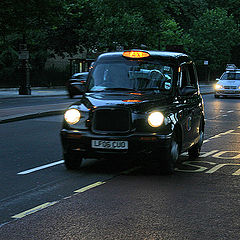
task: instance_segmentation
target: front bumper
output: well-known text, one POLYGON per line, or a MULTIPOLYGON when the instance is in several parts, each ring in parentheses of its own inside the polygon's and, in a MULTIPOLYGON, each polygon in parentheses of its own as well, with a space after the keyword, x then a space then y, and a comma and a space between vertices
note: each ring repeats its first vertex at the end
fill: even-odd
POLYGON ((219 90, 215 91, 215 95, 218 96, 223 96, 236 97, 240 97, 240 90, 228 90, 224 89, 226 90, 219 90))
POLYGON ((157 154, 168 149, 171 143, 171 134, 167 135, 159 135, 155 133, 134 133, 127 135, 122 136, 112 135, 100 135, 96 134, 86 131, 70 130, 62 129, 60 134, 63 148, 63 153, 76 152, 84 158, 105 158, 114 156, 118 156, 123 157, 123 156, 130 157, 142 157, 157 154), (128 149, 119 150, 117 149, 100 149, 92 148, 91 144, 91 140, 119 141, 128 141, 128 149))

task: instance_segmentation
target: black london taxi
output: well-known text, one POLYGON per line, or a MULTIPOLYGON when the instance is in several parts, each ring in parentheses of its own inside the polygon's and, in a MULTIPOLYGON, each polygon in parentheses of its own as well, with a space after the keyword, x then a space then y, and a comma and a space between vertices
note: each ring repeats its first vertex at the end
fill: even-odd
POLYGON ((61 135, 65 165, 69 169, 76 169, 80 167, 83 158, 110 158, 113 162, 116 157, 131 159, 145 159, 160 172, 173 173, 175 165, 181 153, 187 151, 191 159, 198 158, 203 141, 204 131, 204 109, 203 100, 200 94, 195 66, 193 62, 188 55, 182 53, 158 51, 134 50, 106 53, 99 56, 89 74, 85 91, 81 100, 71 105, 65 112, 61 135))

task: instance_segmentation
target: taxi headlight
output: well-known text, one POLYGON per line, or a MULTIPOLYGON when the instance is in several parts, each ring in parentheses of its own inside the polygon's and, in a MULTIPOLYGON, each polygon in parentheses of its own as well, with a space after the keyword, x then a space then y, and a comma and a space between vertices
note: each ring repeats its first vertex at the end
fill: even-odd
POLYGON ((215 87, 216 91, 217 90, 222 88, 222 85, 218 84, 216 84, 215 87))
POLYGON ((79 122, 81 116, 80 111, 79 111, 76 109, 70 109, 66 111, 64 115, 64 119, 65 119, 67 123, 72 124, 77 124, 75 123, 79 122))
POLYGON ((162 113, 158 111, 155 111, 151 113, 150 114, 148 117, 148 124, 152 127, 158 127, 163 123, 164 119, 164 117, 162 113))

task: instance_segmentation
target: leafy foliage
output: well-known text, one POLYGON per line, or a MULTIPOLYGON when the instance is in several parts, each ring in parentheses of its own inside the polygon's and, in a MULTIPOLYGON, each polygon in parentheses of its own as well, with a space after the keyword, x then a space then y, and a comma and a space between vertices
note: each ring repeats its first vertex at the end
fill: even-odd
POLYGON ((233 46, 237 45, 240 39, 239 31, 232 15, 228 16, 226 9, 217 8, 212 10, 207 10, 200 19, 194 21, 193 27, 190 32, 193 39, 193 44, 191 48, 192 54, 198 59, 207 59, 211 64, 212 70, 216 70, 221 67, 225 66, 230 61, 231 57, 231 50, 233 46))
POLYGON ((26 1, 14 0, 0 0, 0 82, 6 72, 13 72, 18 62, 17 54, 19 43, 26 42, 30 51, 31 63, 34 69, 40 70, 44 68, 44 63, 49 56, 48 49, 64 57, 64 53, 73 54, 84 51, 90 56, 101 52, 114 50, 121 45, 124 49, 139 48, 144 44, 149 49, 156 49, 165 50, 167 45, 183 45, 186 51, 190 53, 195 60, 203 59, 209 61, 212 71, 220 70, 233 59, 240 63, 239 57, 231 49, 239 49, 239 38, 240 0, 170 0, 166 1, 152 0, 147 1, 143 0, 70 0, 30 0, 26 1))

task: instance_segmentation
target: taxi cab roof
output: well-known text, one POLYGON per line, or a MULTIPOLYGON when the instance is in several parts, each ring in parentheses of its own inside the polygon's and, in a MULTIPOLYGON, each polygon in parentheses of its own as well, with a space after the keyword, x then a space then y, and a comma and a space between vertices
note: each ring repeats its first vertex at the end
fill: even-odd
MULTIPOLYGON (((143 59, 147 59, 151 60, 155 59, 171 61, 178 63, 178 64, 184 62, 188 62, 191 60, 189 56, 183 53, 177 52, 159 51, 138 50, 133 49, 135 50, 128 50, 131 51, 141 51, 149 53, 150 56, 143 59)), ((111 52, 107 53, 104 53, 99 56, 97 60, 97 61, 116 60, 120 59, 124 59, 123 54, 125 52, 111 52)), ((134 57, 133 59, 135 59, 134 57)))
POLYGON ((240 73, 240 69, 235 69, 237 70, 226 70, 226 73, 240 73))
POLYGON ((226 69, 226 73, 234 73, 232 72, 237 73, 239 73, 240 71, 239 67, 238 69, 237 66, 234 64, 227 64, 226 69))

